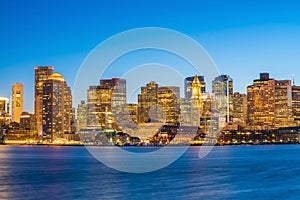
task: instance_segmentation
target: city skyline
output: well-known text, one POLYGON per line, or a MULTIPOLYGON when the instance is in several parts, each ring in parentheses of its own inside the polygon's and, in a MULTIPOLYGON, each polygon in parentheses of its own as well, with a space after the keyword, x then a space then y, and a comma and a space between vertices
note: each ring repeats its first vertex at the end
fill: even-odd
MULTIPOLYGON (((252 79, 260 72, 269 72, 278 79, 292 79, 293 73, 297 84, 300 79, 300 61, 297 54, 300 50, 299 29, 300 14, 297 10, 299 2, 295 1, 287 3, 266 1, 262 2, 257 1, 245 4, 237 1, 223 2, 221 6, 216 6, 216 2, 192 1, 185 3, 181 2, 174 4, 167 2, 148 2, 146 7, 143 3, 136 1, 131 2, 132 7, 122 9, 125 2, 118 2, 118 7, 112 2, 94 2, 93 7, 81 2, 74 2, 67 4, 54 3, 47 1, 30 4, 26 2, 2 2, 1 15, 3 20, 1 24, 4 31, 0 32, 1 44, 1 53, 0 74, 9 74, 0 80, 0 96, 11 97, 11 85, 15 82, 24 83, 24 109, 32 113, 34 109, 33 98, 33 84, 34 86, 32 67, 42 65, 50 65, 55 67, 58 72, 64 75, 68 83, 72 87, 80 65, 89 52, 100 42, 117 33, 137 27, 154 26, 169 28, 179 31, 191 37, 201 44, 208 52, 217 65, 222 74, 229 74, 235 81, 235 91, 246 92, 246 86, 252 83, 252 79), (80 12, 84 13, 80 18, 75 14, 80 12), (17 11, 19 15, 15 15, 12 11, 17 11), (205 5, 205 10, 198 9, 205 5), (175 16, 177 23, 172 23, 175 16), (51 14, 55 11, 55 17, 51 14), (22 34, 18 33, 22 30, 22 34)), ((124 66, 134 65, 142 61, 152 61, 151 57, 140 59, 134 62, 124 62, 124 66)), ((113 70, 109 77, 117 77, 121 76, 113 70)), ((193 72, 185 71, 184 76, 192 76, 193 72)), ((156 61, 162 58, 156 55, 156 61)), ((169 56, 163 56, 166 60, 169 56)), ((183 66, 182 71, 187 70, 183 66)))

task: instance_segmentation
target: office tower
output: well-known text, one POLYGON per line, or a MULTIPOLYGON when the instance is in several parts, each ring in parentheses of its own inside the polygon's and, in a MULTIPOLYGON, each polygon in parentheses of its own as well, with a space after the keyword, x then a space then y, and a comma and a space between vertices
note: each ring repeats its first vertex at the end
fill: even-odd
POLYGON ((300 86, 297 86, 293 85, 292 88, 292 110, 294 121, 296 126, 299 126, 300 124, 300 86))
POLYGON ((243 94, 236 92, 233 95, 233 114, 232 112, 233 118, 233 122, 246 122, 247 114, 247 95, 245 94, 243 94))
POLYGON ((226 122, 232 122, 233 101, 233 80, 227 75, 221 75, 217 77, 212 81, 212 92, 215 96, 217 105, 217 107, 221 115, 225 118, 226 122))
POLYGON ((87 105, 83 99, 79 105, 78 104, 77 113, 77 129, 79 132, 81 128, 85 128, 87 125, 87 105))
POLYGON ((155 83, 157 82, 152 81, 145 86, 147 87, 141 87, 141 94, 138 95, 138 123, 145 123, 158 121, 157 110, 158 99, 157 95, 158 89, 158 84, 155 83))
POLYGON ((51 66, 39 66, 35 67, 35 86, 34 84, 35 89, 34 94, 34 113, 36 117, 37 128, 38 134, 42 135, 42 118, 43 98, 43 84, 46 79, 47 81, 48 76, 49 76, 53 73, 53 69, 55 69, 51 66))
MULTIPOLYGON (((292 108, 292 98, 293 96, 291 82, 290 80, 280 80, 270 79, 268 73, 260 73, 260 79, 254 80, 253 85, 247 86, 247 98, 248 110, 247 108, 248 116, 248 124, 254 128, 267 129, 272 129, 282 127, 292 126, 294 123, 292 116, 293 109, 292 108)), ((294 97, 296 98, 296 91, 295 89, 294 97)))
POLYGON ((166 86, 164 87, 158 87, 157 93, 158 103, 158 104, 161 109, 158 113, 158 120, 163 123, 171 125, 175 125, 179 124, 180 108, 179 102, 180 92, 180 88, 175 86, 166 86))
POLYGON ((9 104, 9 99, 5 97, 0 97, 0 115, 9 114, 10 114, 9 109, 10 109, 9 104))
POLYGON ((12 87, 12 117, 13 121, 20 123, 20 117, 23 111, 23 84, 21 83, 14 83, 12 87))
POLYGON ((192 83, 192 88, 191 105, 191 125, 194 126, 200 126, 200 117, 202 113, 203 109, 202 93, 201 91, 202 85, 198 78, 197 74, 196 74, 192 83))
MULTIPOLYGON (((189 77, 185 78, 184 82, 184 86, 185 98, 190 99, 192 95, 192 84, 194 80, 195 77, 193 76, 194 77, 189 77)), ((206 84, 204 80, 204 76, 198 76, 198 78, 201 84, 201 93, 205 93, 206 91, 206 84)))
POLYGON ((275 128, 292 126, 294 125, 294 121, 292 115, 292 88, 291 81, 289 80, 275 80, 275 128))
POLYGON ((43 111, 42 113, 43 127, 42 125, 43 131, 43 140, 49 142, 53 142, 60 139, 64 137, 64 133, 70 132, 71 127, 72 105, 72 99, 71 92, 70 88, 64 80, 63 76, 57 73, 54 73, 48 77, 47 80, 43 81, 43 96, 42 107, 43 111))
POLYGON ((120 130, 117 124, 119 119, 120 121, 124 116, 124 110, 126 103, 126 79, 113 78, 111 79, 106 79, 100 80, 100 86, 90 86, 88 90, 87 101, 88 117, 87 122, 88 126, 96 126, 100 127, 104 130, 120 130))
POLYGON ((170 124, 174 125, 179 123, 180 109, 179 99, 180 93, 179 87, 173 86, 168 86, 160 87, 153 81, 145 85, 147 86, 141 88, 141 94, 138 95, 138 123, 161 122, 161 123, 170 124))
POLYGON ((180 102, 180 125, 183 126, 188 126, 192 124, 190 124, 191 122, 191 104, 190 99, 184 98, 182 98, 178 101, 180 102))
POLYGON ((215 140, 217 137, 220 130, 218 129, 221 128, 225 125, 222 123, 220 123, 218 110, 216 108, 216 102, 215 97, 213 93, 204 93, 203 95, 202 93, 202 98, 203 106, 200 117, 200 125, 201 131, 203 131, 211 141, 210 142, 214 143, 213 140, 215 140))
POLYGON ((254 129, 273 129, 275 126, 275 79, 270 79, 268 73, 260 73, 260 79, 253 80, 253 85, 247 86, 247 114, 248 124, 254 129))

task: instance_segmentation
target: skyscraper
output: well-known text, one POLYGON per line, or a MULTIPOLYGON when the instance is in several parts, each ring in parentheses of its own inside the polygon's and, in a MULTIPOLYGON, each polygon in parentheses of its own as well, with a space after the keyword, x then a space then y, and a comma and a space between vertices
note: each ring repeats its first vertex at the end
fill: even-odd
POLYGON ((158 112, 158 117, 159 121, 163 122, 166 124, 174 125, 179 124, 180 118, 179 120, 180 114, 180 106, 179 102, 180 92, 180 88, 175 86, 167 86, 163 87, 158 87, 157 95, 158 101, 158 105, 162 108, 161 112, 158 112))
POLYGON ((23 84, 21 83, 14 83, 12 87, 12 117, 13 121, 20 123, 20 117, 23 111, 23 84))
POLYGON ((138 95, 138 123, 145 123, 150 122, 157 121, 158 116, 157 115, 158 110, 157 109, 158 99, 157 95, 158 89, 158 85, 156 82, 152 81, 150 83, 146 84, 146 87, 142 87, 141 90, 141 94, 138 95))
POLYGON ((87 105, 83 99, 79 105, 78 104, 77 113, 77 128, 78 132, 81 128, 83 128, 87 126, 87 105))
POLYGON ((253 85, 247 86, 247 98, 248 110, 247 108, 248 116, 248 124, 254 128, 267 129, 272 129, 282 127, 292 126, 294 123, 292 116, 292 88, 290 80, 277 80, 269 78, 269 73, 260 73, 260 79, 254 80, 253 85))
POLYGON ((88 126, 99 126, 104 130, 108 129, 119 130, 116 120, 121 120, 122 116, 123 116, 124 110, 123 110, 126 106, 126 79, 113 78, 111 79, 106 79, 100 80, 100 86, 90 86, 88 90, 87 100, 88 116, 87 122, 88 126))
POLYGON ((232 122, 233 101, 233 80, 227 75, 221 75, 217 77, 212 81, 212 92, 215 96, 217 107, 222 116, 225 117, 226 122, 232 122))
POLYGON ((294 125, 294 121, 292 115, 292 89, 291 80, 275 80, 275 128, 292 126, 294 125))
POLYGON ((72 99, 71 92, 70 88, 64 80, 63 76, 57 73, 54 73, 48 77, 43 83, 43 97, 42 106, 43 111, 42 113, 43 127, 42 125, 43 131, 43 140, 48 142, 52 142, 60 138, 64 138, 63 134, 71 131, 72 107, 72 99))
MULTIPOLYGON (((189 77, 185 78, 184 82, 184 86, 185 98, 190 99, 192 95, 192 84, 194 80, 195 77, 193 76, 194 77, 189 77)), ((204 80, 204 76, 198 76, 198 80, 200 81, 201 85, 201 92, 204 93, 206 92, 206 84, 204 80)))
POLYGON ((299 126, 300 124, 300 86, 294 86, 296 85, 292 86, 292 109, 294 121, 296 126, 299 126))
POLYGON ((247 95, 245 94, 243 94, 236 92, 233 95, 233 122, 246 122, 247 114, 247 95))
POLYGON ((47 81, 48 76, 49 76, 53 73, 53 69, 55 69, 51 66, 36 66, 35 69, 35 83, 34 88, 35 86, 34 97, 34 113, 36 117, 37 128, 38 134, 42 135, 42 118, 43 100, 43 84, 46 79, 47 81))
POLYGON ((269 77, 269 73, 260 73, 260 79, 253 80, 253 84, 247 87, 247 113, 248 125, 250 125, 252 129, 271 129, 275 127, 275 79, 269 77))

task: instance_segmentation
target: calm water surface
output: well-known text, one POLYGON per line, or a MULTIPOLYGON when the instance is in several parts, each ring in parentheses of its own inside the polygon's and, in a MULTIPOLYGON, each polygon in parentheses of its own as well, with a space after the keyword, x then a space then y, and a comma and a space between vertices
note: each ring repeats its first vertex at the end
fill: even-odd
POLYGON ((200 160, 198 156, 199 147, 192 147, 178 160, 168 167, 158 171, 144 174, 134 174, 124 173, 108 168, 92 157, 84 147, 56 147, 34 146, 0 146, 0 199, 130 199, 254 199, 298 199, 300 194, 300 145, 266 145, 264 146, 235 146, 215 147, 211 153, 205 158, 200 160))

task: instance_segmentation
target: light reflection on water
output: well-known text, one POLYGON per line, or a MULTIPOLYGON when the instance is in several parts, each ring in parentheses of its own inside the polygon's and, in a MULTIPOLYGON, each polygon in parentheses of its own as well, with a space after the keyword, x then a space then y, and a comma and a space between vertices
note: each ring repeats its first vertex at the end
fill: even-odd
MULTIPOLYGON (((108 168, 100 163, 90 155, 84 147, 58 147, 36 146, 0 146, 0 199, 142 199, 202 199, 206 198, 213 199, 275 199, 279 198, 296 199, 300 193, 300 160, 299 156, 300 150, 300 145, 266 145, 264 146, 235 146, 215 147, 211 153, 205 158, 200 160, 198 156, 199 147, 192 147, 177 161, 164 169, 149 173, 137 174, 124 173, 108 168)), ((134 148, 130 151, 147 151, 147 148, 134 148)))

